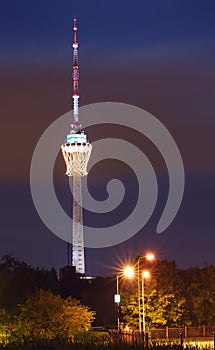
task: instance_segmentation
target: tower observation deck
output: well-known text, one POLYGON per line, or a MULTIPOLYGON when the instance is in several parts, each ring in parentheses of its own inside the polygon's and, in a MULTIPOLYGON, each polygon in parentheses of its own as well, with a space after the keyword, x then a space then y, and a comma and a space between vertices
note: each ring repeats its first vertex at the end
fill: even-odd
POLYGON ((73 214, 72 237, 71 241, 72 243, 68 245, 68 266, 70 263, 75 267, 76 273, 85 274, 85 268, 84 245, 83 226, 82 203, 82 193, 81 178, 87 175, 87 165, 91 154, 92 146, 89 142, 86 134, 79 123, 79 77, 78 54, 77 29, 76 22, 76 18, 74 18, 73 35, 73 75, 72 73, 73 81, 73 122, 71 125, 71 129, 69 133, 66 137, 66 142, 61 147, 62 152, 66 165, 66 175, 73 177, 73 203, 72 207, 73 214))

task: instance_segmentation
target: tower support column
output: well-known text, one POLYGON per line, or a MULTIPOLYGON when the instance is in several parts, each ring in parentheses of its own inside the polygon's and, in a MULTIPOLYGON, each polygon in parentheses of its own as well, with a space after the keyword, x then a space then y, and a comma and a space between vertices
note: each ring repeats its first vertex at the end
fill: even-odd
POLYGON ((76 267, 76 273, 79 273, 84 274, 85 272, 84 245, 83 228, 82 201, 82 183, 81 176, 78 172, 73 175, 73 197, 74 195, 73 202, 73 219, 72 242, 72 265, 76 267))

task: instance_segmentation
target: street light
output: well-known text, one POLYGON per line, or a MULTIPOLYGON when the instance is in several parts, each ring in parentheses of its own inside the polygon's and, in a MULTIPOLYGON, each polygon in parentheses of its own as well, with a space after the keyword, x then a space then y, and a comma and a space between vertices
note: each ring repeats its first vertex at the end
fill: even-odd
POLYGON ((142 309, 143 313, 142 316, 143 328, 143 332, 145 335, 145 310, 144 295, 144 279, 148 279, 150 276, 150 272, 148 270, 144 270, 142 273, 142 307, 143 311, 142 309))
POLYGON ((134 275, 134 268, 131 266, 126 266, 124 269, 124 276, 128 278, 132 278, 134 275))
MULTIPOLYGON (((155 259, 155 255, 152 253, 150 252, 144 255, 145 256, 140 256, 138 259, 137 264, 137 268, 138 286, 138 304, 139 322, 139 330, 140 334, 142 332, 141 319, 141 301, 140 284, 140 262, 143 258, 144 259, 151 262, 152 261, 155 259)), ((143 287, 144 282, 142 277, 142 304, 144 310, 144 308, 143 287)), ((145 321, 143 324, 143 331, 145 331, 145 321)), ((144 322, 145 320, 145 315, 144 317, 144 322)), ((143 313, 144 315, 144 311, 143 309, 143 313)))
POLYGON ((119 286, 119 274, 117 274, 116 279, 116 294, 114 296, 114 302, 117 303, 117 328, 119 331, 120 327, 120 322, 119 315, 120 301, 119 286))
POLYGON ((119 276, 124 276, 128 278, 132 278, 134 275, 134 271, 133 267, 129 266, 125 266, 122 271, 116 275, 116 294, 114 296, 114 302, 117 303, 117 329, 120 330, 120 320, 119 316, 120 312, 120 302, 121 300, 119 292, 119 276))
POLYGON ((156 258, 155 257, 154 253, 147 253, 145 257, 146 257, 146 260, 151 261, 152 261, 156 258))

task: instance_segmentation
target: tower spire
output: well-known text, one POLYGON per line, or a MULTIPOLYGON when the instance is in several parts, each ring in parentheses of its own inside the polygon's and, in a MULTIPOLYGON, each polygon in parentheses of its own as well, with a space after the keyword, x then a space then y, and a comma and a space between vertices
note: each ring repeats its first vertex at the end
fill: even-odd
POLYGON ((76 133, 80 129, 79 120, 79 75, 78 56, 78 51, 77 32, 77 26, 76 24, 77 20, 74 16, 73 35, 73 75, 72 73, 73 79, 73 116, 72 133, 76 133))
POLYGON ((73 24, 74 38, 73 43, 76 44, 77 42, 77 38, 76 37, 77 33, 76 35, 77 29, 77 25, 76 24, 77 20, 75 16, 73 20, 74 26, 73 24))

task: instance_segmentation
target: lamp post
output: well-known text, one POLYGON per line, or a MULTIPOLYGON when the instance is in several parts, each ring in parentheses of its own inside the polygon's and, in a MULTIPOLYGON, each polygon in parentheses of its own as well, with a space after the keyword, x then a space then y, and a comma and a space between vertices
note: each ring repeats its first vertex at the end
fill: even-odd
POLYGON ((120 305, 120 301, 119 286, 119 274, 117 274, 116 279, 116 294, 114 296, 114 302, 117 303, 117 328, 119 331, 120 327, 119 311, 120 305))
MULTIPOLYGON (((152 253, 148 253, 144 255, 139 257, 137 263, 137 269, 138 287, 138 307, 139 325, 139 330, 140 334, 142 332, 141 317, 141 295, 140 288, 141 290, 140 283, 140 262, 143 258, 144 259, 148 261, 152 261, 155 259, 155 255, 152 253)), ((142 277, 142 298, 143 316, 144 321, 143 324, 143 332, 145 332, 145 323, 144 306, 144 285, 143 274, 142 277)))
POLYGON ((119 278, 120 276, 124 276, 128 278, 132 278, 134 275, 134 271, 133 267, 129 266, 127 266, 123 268, 122 272, 117 274, 116 277, 116 294, 114 296, 114 301, 117 305, 117 326, 118 332, 120 329, 120 304, 121 298, 119 292, 119 278))
POLYGON ((148 270, 144 270, 142 273, 142 315, 143 331, 144 335, 145 333, 145 310, 144 295, 144 279, 146 279, 150 277, 150 272, 148 270))
POLYGON ((141 333, 141 307, 140 292, 140 259, 141 261, 143 257, 139 257, 138 260, 138 269, 137 273, 138 283, 138 312, 139 328, 139 332, 141 333))

